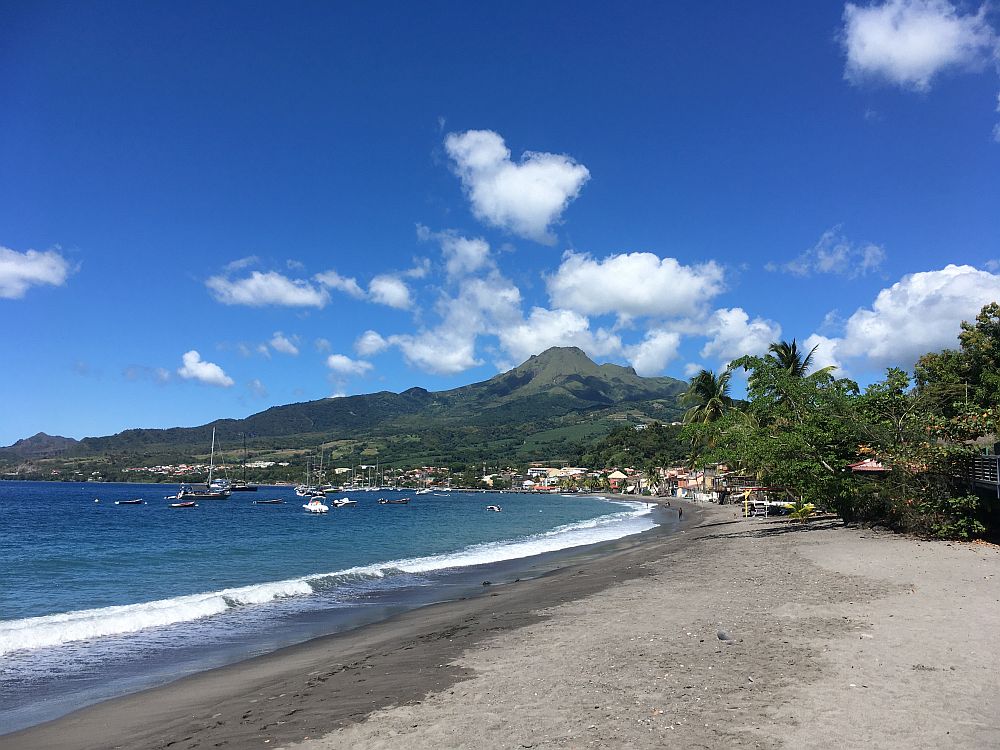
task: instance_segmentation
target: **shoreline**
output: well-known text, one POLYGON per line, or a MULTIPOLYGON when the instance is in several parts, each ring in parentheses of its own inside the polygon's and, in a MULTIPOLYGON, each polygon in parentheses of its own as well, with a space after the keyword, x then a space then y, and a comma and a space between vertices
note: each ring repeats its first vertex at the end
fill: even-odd
POLYGON ((644 747, 681 746, 773 748, 992 746, 1000 739, 1000 654, 991 639, 1000 621, 1000 549, 988 545, 933 542, 850 528, 828 520, 801 525, 780 521, 736 518, 734 507, 670 501, 686 510, 677 533, 650 532, 647 538, 591 558, 571 559, 540 578, 490 587, 485 595, 427 606, 351 632, 325 637, 85 709, 49 723, 0 737, 2 748, 298 747, 302 750, 366 747, 438 748, 443 747, 644 747))
MULTIPOLYGON (((514 582, 522 586, 557 571, 577 561, 600 559, 624 547, 631 548, 655 536, 671 533, 677 522, 663 518, 661 509, 654 508, 652 518, 656 526, 646 531, 616 539, 548 551, 523 558, 513 558, 457 569, 454 575, 445 581, 441 599, 406 606, 398 604, 374 609, 373 619, 359 618, 345 630, 311 637, 307 640, 282 646, 258 655, 244 657, 230 663, 217 664, 185 675, 178 676, 115 696, 110 696, 71 710, 61 715, 0 734, 0 748, 37 729, 57 724, 80 714, 124 701, 171 688, 176 685, 224 670, 239 670, 243 666, 273 657, 279 661, 287 655, 325 640, 346 638, 363 642, 368 630, 424 610, 479 599, 491 595, 514 582), (491 579, 490 590, 483 588, 482 578, 491 579)), ((590 497, 599 497, 610 502, 637 502, 633 496, 595 493, 590 497)), ((66 747, 78 747, 76 738, 66 747)), ((650 500, 649 505, 664 505, 650 500)))

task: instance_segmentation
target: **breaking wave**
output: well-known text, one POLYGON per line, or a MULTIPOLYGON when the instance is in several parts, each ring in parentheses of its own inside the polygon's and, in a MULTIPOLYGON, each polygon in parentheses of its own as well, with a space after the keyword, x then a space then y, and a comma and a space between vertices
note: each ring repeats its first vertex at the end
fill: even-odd
POLYGON ((653 528, 648 509, 640 503, 616 502, 628 510, 558 527, 526 537, 472 545, 451 553, 395 560, 331 572, 134 604, 113 606, 0 622, 0 656, 15 651, 47 648, 66 643, 124 634, 196 620, 220 614, 232 609, 333 590, 345 585, 381 581, 407 574, 419 574, 518 559, 553 551, 617 539, 653 528))

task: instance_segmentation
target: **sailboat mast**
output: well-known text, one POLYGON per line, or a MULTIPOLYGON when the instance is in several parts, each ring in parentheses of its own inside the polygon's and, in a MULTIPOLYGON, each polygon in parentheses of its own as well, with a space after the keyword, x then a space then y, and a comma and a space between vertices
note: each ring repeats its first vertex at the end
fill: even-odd
POLYGON ((215 440, 216 428, 213 428, 212 437, 210 460, 210 467, 208 476, 208 480, 207 484, 211 485, 213 477, 214 467, 214 452, 215 440))

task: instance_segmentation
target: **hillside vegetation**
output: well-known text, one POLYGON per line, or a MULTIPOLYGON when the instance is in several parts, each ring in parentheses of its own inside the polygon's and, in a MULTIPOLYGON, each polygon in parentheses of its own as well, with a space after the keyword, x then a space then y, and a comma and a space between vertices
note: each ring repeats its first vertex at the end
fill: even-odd
POLYGON ((38 435, 0 450, 0 464, 8 471, 29 461, 34 471, 47 472, 54 468, 97 469, 108 476, 122 467, 206 461, 213 428, 223 460, 235 461, 242 452, 243 435, 254 458, 295 462, 297 472, 322 444, 337 465, 378 462, 388 466, 496 464, 530 461, 571 461, 579 454, 578 444, 597 438, 626 423, 671 422, 682 413, 677 401, 686 384, 672 378, 641 378, 631 368, 610 364, 597 365, 576 347, 554 347, 489 380, 438 393, 415 387, 400 393, 384 392, 277 406, 243 419, 221 419, 198 427, 162 429, 130 429, 115 435, 74 440, 38 435))

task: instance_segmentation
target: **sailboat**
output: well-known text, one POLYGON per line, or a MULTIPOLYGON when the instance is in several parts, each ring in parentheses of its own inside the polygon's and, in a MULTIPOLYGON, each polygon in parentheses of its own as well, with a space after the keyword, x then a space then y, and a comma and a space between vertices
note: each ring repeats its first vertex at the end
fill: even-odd
POLYGON ((246 442, 246 434, 243 432, 243 450, 242 473, 242 479, 235 480, 230 483, 228 489, 233 492, 257 491, 258 485, 247 483, 246 472, 247 449, 246 442))
POLYGON ((195 489, 186 485, 182 485, 175 496, 167 499, 185 500, 202 499, 227 499, 230 495, 230 489, 226 486, 221 486, 217 483, 213 483, 215 437, 216 431, 213 427, 211 452, 209 472, 205 490, 195 489))

